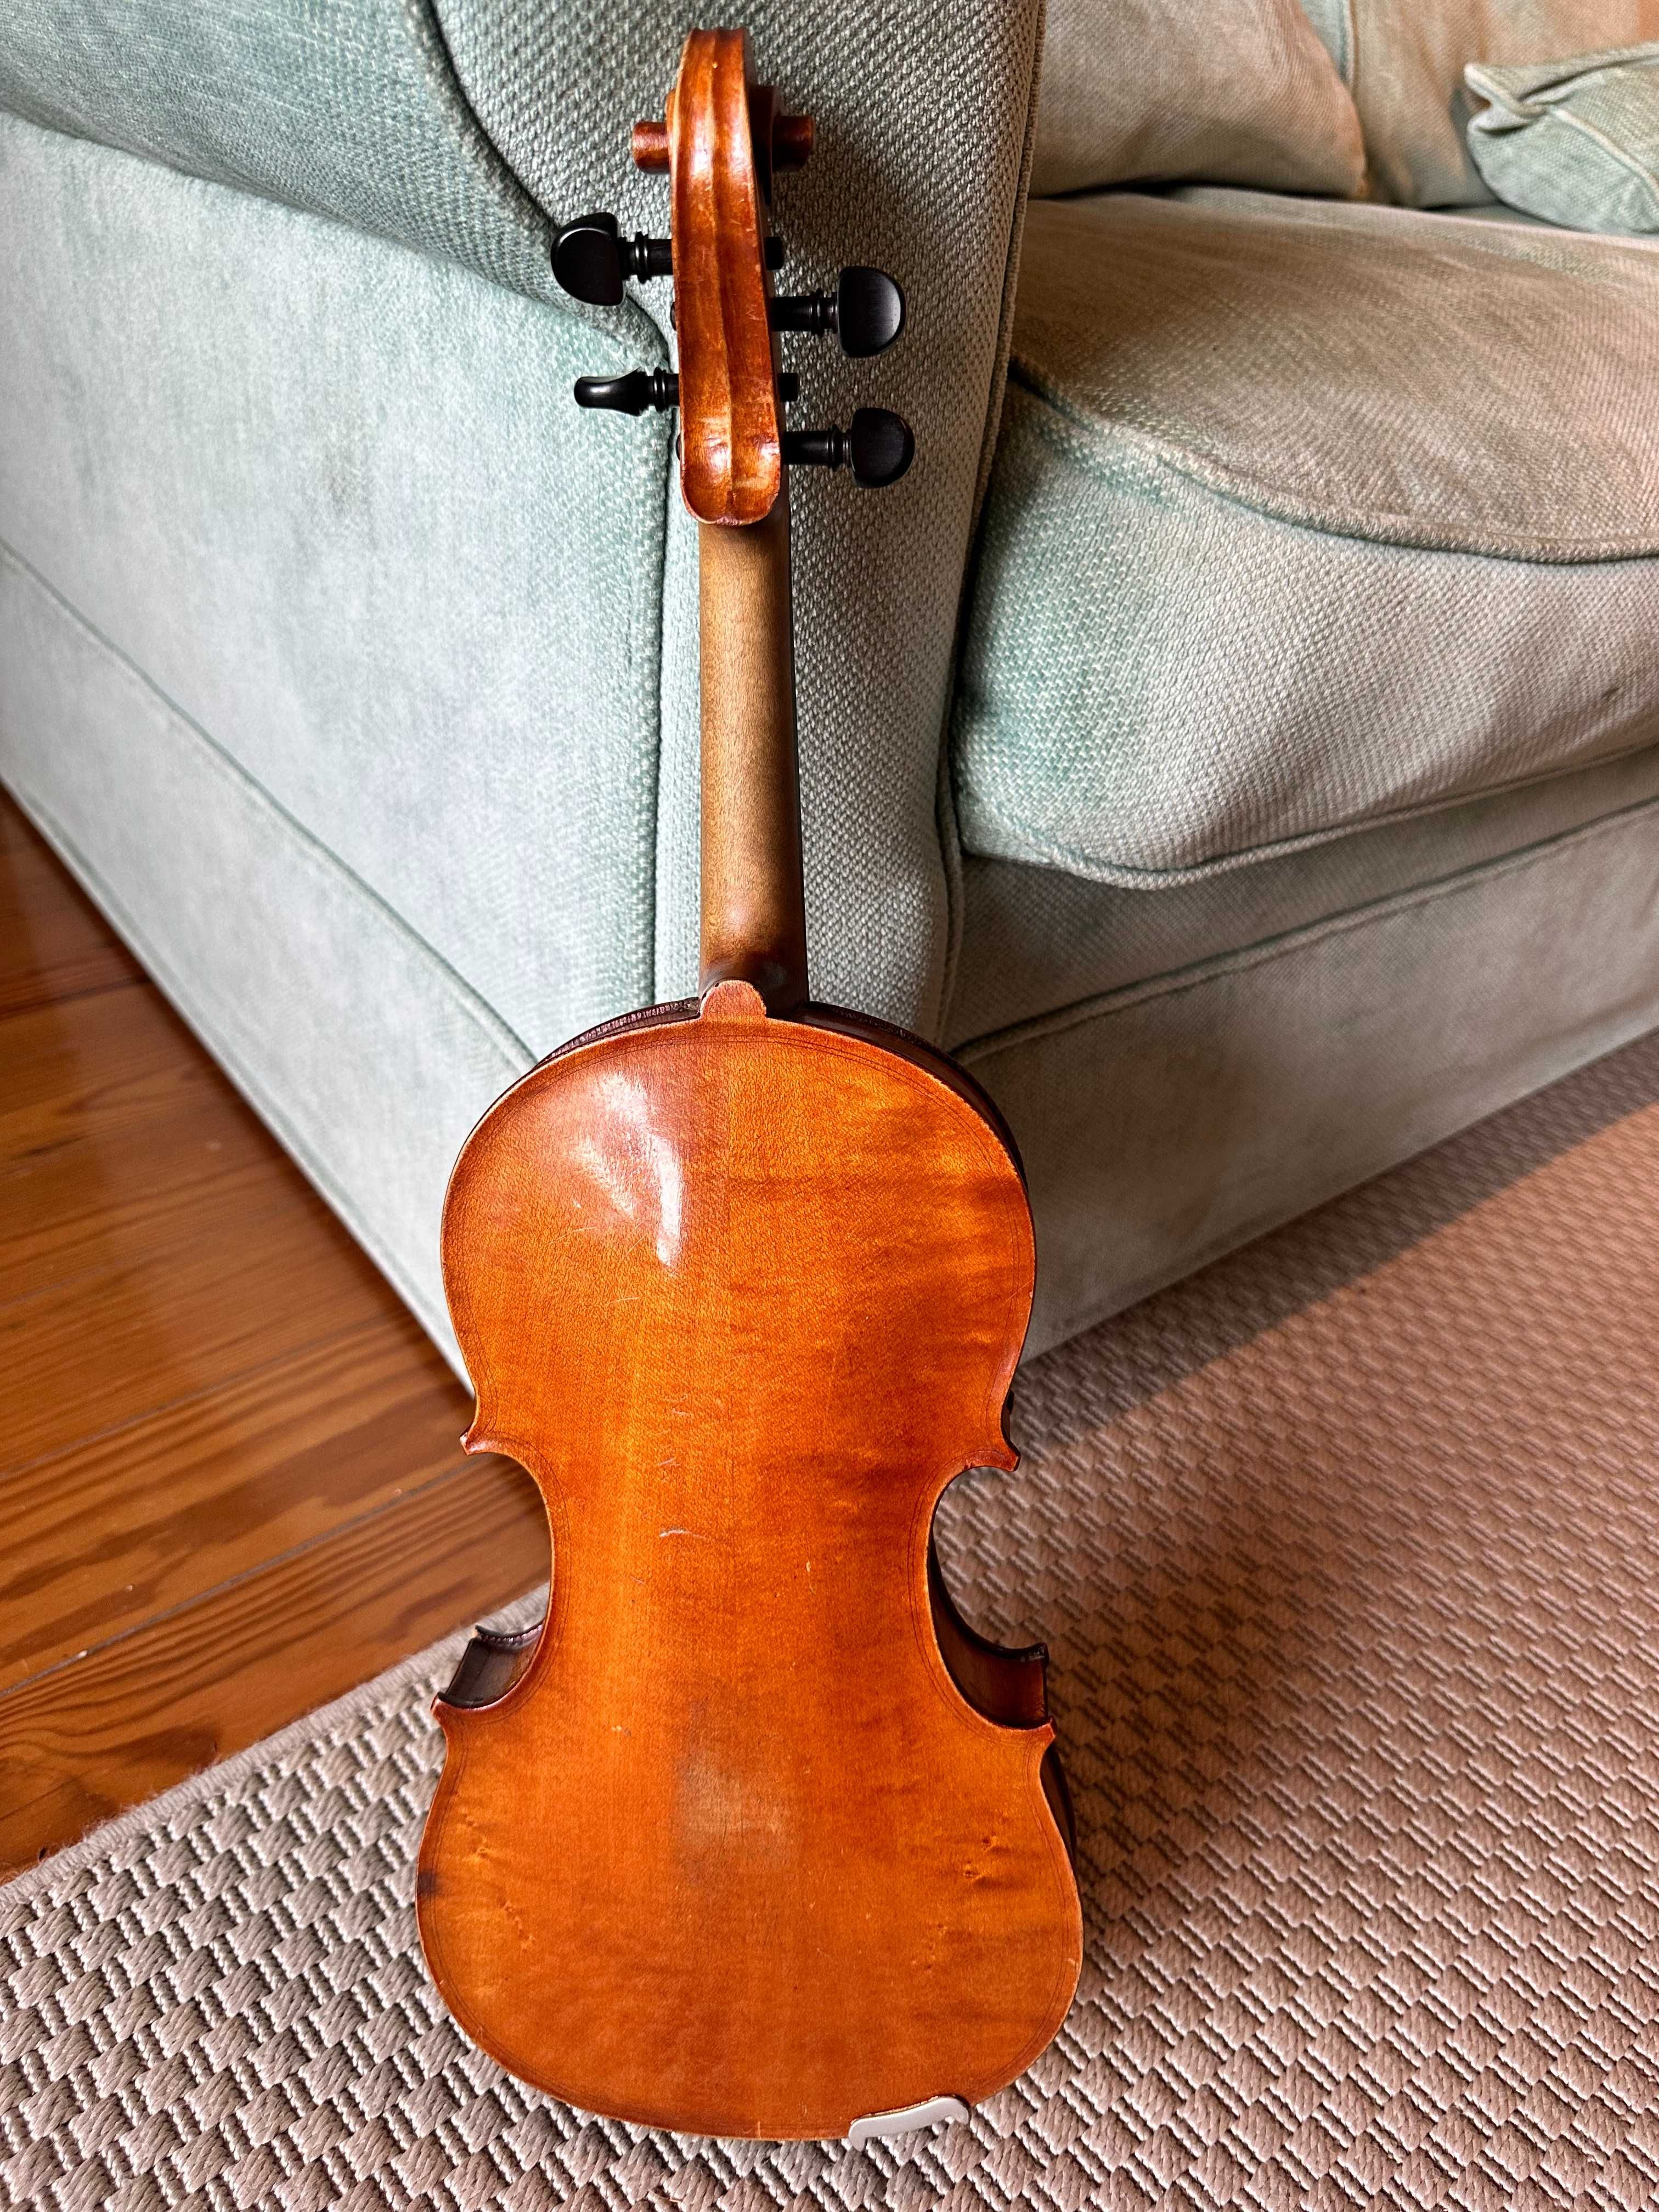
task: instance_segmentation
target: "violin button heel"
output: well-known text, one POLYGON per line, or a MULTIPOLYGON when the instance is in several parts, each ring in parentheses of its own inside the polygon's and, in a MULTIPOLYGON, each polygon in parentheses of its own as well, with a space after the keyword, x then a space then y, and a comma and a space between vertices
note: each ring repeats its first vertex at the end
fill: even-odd
POLYGON ((866 2115, 854 2122, 846 2138, 849 2147, 857 2148, 872 2140, 899 2136, 942 2124, 968 2122, 971 2109, 962 2099, 952 2095, 940 2095, 904 2108, 866 2115))

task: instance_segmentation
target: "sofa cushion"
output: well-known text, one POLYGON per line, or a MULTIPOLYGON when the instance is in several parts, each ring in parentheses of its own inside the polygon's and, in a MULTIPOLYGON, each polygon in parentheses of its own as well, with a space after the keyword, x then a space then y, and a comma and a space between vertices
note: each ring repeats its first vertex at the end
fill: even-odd
POLYGON ((1044 195, 1139 179, 1204 179, 1337 196, 1357 192, 1364 181, 1364 157, 1358 116, 1337 69, 1297 0, 1217 0, 1203 9, 1170 6, 1170 0, 1052 0, 1048 12, 1032 190, 1044 195))
POLYGON ((1514 208, 1568 228, 1613 234, 1659 232, 1659 42, 1553 63, 1500 69, 1470 64, 1464 73, 1469 91, 1486 104, 1468 125, 1471 155, 1489 188, 1514 208))
POLYGON ((1108 882, 1164 881, 1588 764, 1659 738, 1659 247, 1526 226, 1206 190, 1170 199, 1129 193, 1031 207, 1009 394, 971 604, 952 747, 960 828, 969 851, 1052 864, 1108 882))
POLYGON ((1402 205, 1428 208, 1478 204, 1494 197, 1471 160, 1464 132, 1475 106, 1464 85, 1468 64, 1504 65, 1554 61, 1595 50, 1627 46, 1659 38, 1659 0, 1352 0, 1351 81, 1363 128, 1375 186, 1382 198, 1402 205))
POLYGON ((1293 849, 1244 869, 1195 875, 1149 896, 1144 889, 1091 880, 1053 867, 967 854, 962 863, 960 933, 944 1041, 949 1050, 1157 979, 1175 980, 1196 962, 1220 959, 1322 926, 1340 928, 1345 918, 1547 845, 1634 811, 1659 824, 1659 744, 1588 768, 1453 805, 1423 816, 1378 823, 1310 848, 1293 849))

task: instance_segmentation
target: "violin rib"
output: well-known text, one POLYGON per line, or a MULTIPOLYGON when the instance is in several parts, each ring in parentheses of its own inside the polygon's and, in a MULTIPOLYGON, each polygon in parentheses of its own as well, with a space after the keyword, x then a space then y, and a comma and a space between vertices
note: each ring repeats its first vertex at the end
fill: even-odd
POLYGON ((1081 1923, 1068 1851, 1042 1771, 1050 1747, 1036 1655, 994 1654, 929 1589, 932 1516, 945 1485, 967 1464, 1013 1465, 1002 1414, 1032 1295, 1030 1218, 1016 1162, 959 1075, 919 1045, 903 1057, 855 1023, 770 1018, 752 988, 722 984, 694 1012, 623 1027, 541 1065, 490 1110, 460 1156, 445 1214, 445 1275, 479 1403, 470 1444, 519 1457, 547 1498, 556 1564, 547 1623, 527 1668, 488 1707, 439 1705, 449 1754, 421 1856, 419 1928, 438 1986, 465 2028, 514 2074, 586 2109, 680 2130, 774 2138, 843 2136, 861 2116, 1000 2089, 1048 2043, 1069 2005, 1080 1963, 1081 1923))

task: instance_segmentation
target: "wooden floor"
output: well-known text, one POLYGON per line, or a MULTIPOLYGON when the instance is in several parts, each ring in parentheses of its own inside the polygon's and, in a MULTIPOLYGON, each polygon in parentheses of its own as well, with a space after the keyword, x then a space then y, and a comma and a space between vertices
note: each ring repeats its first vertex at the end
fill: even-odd
POLYGON ((9 801, 0 794, 0 1870, 13 1872, 117 1811, 268 1733, 533 1584, 547 1571, 546 1524, 529 1480, 505 1461, 465 1460, 457 1447, 470 1401, 395 1296, 178 1019, 9 801))

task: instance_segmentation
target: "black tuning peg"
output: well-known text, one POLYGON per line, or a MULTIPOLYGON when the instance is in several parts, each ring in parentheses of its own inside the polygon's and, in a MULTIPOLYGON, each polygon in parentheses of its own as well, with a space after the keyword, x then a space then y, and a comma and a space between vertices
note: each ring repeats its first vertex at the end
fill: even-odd
POLYGON ((775 298, 771 302, 771 323, 775 329, 838 334, 843 352, 850 357, 868 357, 884 350, 899 337, 904 324, 905 306, 902 290, 892 278, 873 267, 853 266, 842 270, 835 294, 819 293, 775 298))
POLYGON ((668 410, 678 405, 678 378, 670 371, 658 369, 651 371, 640 370, 612 377, 584 377, 577 380, 574 388, 577 404, 585 408, 618 411, 637 416, 648 409, 668 410))
POLYGON ((783 442, 784 457, 791 465, 826 466, 834 469, 849 463, 854 481, 864 488, 882 488, 902 477, 915 456, 914 433, 900 416, 886 409, 869 408, 855 410, 847 432, 835 427, 823 429, 785 433, 783 442))
MULTIPOLYGON (((650 408, 660 410, 677 408, 679 403, 678 376, 671 371, 659 369, 648 372, 641 370, 611 377, 585 377, 576 380, 574 393, 578 404, 585 408, 619 411, 637 416, 650 408)), ((799 377, 786 371, 776 379, 779 400, 789 404, 799 399, 799 377)))
POLYGON ((596 211, 556 228, 553 234, 550 249, 553 274, 562 288, 576 297, 596 306, 615 306, 622 301, 625 276, 647 279, 672 274, 671 241, 637 234, 631 240, 620 237, 616 216, 596 211))

